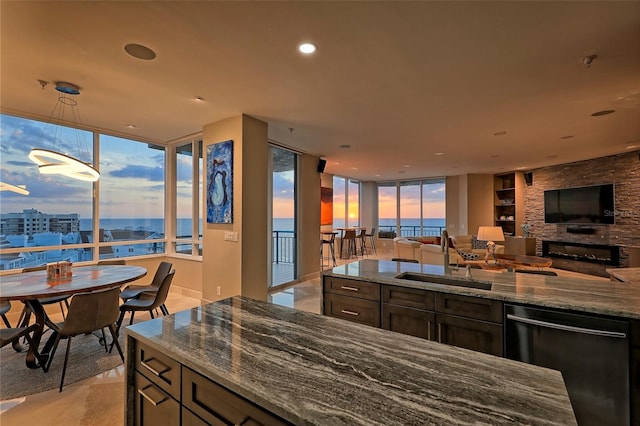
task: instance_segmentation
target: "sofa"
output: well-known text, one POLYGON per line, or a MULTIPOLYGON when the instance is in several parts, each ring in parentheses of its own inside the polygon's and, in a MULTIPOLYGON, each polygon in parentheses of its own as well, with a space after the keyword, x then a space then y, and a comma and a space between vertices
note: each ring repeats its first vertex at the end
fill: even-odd
MULTIPOLYGON (((435 244, 436 239, 430 240, 423 239, 421 240, 411 239, 397 236, 394 240, 394 258, 401 259, 416 260, 420 263, 424 263, 441 265, 444 261, 444 256, 440 244, 435 244)), ((449 260, 450 264, 461 264, 465 261, 457 252, 454 248, 449 248, 449 260)))
MULTIPOLYGON (((394 258, 416 260, 421 263, 436 264, 440 265, 444 262, 441 244, 441 238, 438 236, 427 236, 423 237, 398 237, 394 238, 394 258)), ((461 265, 467 260, 475 260, 484 259, 486 252, 486 242, 476 240, 474 236, 468 235, 458 235, 449 238, 449 263, 461 265)), ((504 253, 504 245, 496 245, 496 253, 504 253)))

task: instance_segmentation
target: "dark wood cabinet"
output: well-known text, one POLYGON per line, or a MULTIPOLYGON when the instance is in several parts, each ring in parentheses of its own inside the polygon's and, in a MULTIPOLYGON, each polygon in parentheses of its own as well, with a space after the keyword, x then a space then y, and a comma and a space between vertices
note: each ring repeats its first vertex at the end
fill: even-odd
POLYGON ((131 337, 127 337, 127 376, 125 420, 127 426, 147 426, 168 425, 200 426, 209 425, 218 426, 235 425, 254 426, 267 425, 271 426, 290 425, 287 421, 249 401, 173 359, 168 355, 152 348, 131 337))
POLYGON ((435 312, 427 311, 390 304, 382 303, 382 328, 385 329, 429 340, 434 340, 435 332, 436 316, 435 312))
POLYGON ((183 367, 182 388, 182 405, 204 420, 205 424, 216 425, 269 425, 277 426, 289 424, 274 416, 205 377, 186 367, 183 367))
POLYGON ((135 426, 154 426, 158 425, 177 426, 181 424, 180 417, 180 406, 179 402, 166 393, 158 386, 136 371, 135 376, 135 389, 133 394, 135 410, 134 419, 135 426))
POLYGON ((380 327, 380 284, 362 281, 352 280, 330 277, 324 277, 323 284, 323 314, 375 327, 380 327))
POLYGON ((399 286, 382 285, 382 328, 447 344, 498 356, 503 356, 503 302, 483 298, 442 293, 426 290, 407 288, 399 286))
POLYGON ((503 321, 503 304, 499 301, 478 297, 466 296, 442 293, 437 293, 436 298, 436 311, 442 313, 501 324, 503 321))
POLYGON ((438 342, 502 357, 504 352, 503 349, 503 329, 501 325, 493 323, 456 316, 438 313, 436 320, 438 342))

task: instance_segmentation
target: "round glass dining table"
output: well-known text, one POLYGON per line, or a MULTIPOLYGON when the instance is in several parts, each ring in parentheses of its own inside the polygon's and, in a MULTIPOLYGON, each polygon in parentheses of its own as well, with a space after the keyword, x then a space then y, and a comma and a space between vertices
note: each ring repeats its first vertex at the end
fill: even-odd
MULTIPOLYGON (((0 280, 0 301, 19 300, 26 304, 33 314, 39 327, 34 333, 33 339, 34 343, 38 348, 44 330, 46 315, 44 308, 38 299, 57 296, 72 295, 78 293, 113 288, 138 279, 146 275, 147 271, 144 267, 121 265, 94 265, 73 268, 71 277, 52 280, 47 278, 47 271, 43 270, 2 276, 0 280)), ((29 368, 39 368, 33 349, 29 348, 26 358, 26 363, 29 368)), ((47 359, 50 346, 47 342, 42 352, 43 359, 47 359)), ((24 321, 30 321, 27 315, 24 321)))

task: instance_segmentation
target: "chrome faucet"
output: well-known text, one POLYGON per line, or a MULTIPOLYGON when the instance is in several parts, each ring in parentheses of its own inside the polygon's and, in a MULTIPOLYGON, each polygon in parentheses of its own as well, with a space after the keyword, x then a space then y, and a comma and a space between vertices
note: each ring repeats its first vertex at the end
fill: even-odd
POLYGON ((443 229, 441 236, 441 248, 443 253, 444 263, 444 271, 445 275, 451 275, 451 269, 449 263, 449 237, 447 229, 443 229))

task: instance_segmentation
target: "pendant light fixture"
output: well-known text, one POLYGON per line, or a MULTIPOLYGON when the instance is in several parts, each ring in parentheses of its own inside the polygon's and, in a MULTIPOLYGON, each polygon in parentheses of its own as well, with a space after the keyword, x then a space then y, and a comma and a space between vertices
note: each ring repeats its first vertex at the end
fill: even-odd
POLYGON ((10 191, 18 194, 25 195, 29 195, 29 191, 27 190, 25 185, 14 185, 3 182, 0 182, 0 191, 10 191))
MULTIPOLYGON (((100 172, 89 163, 85 162, 66 153, 59 152, 54 149, 33 148, 29 154, 29 158, 38 165, 40 173, 45 174, 58 174, 80 180, 93 182, 98 180, 100 176, 100 172)), ((80 121, 76 98, 80 93, 79 87, 71 83, 63 82, 57 82, 55 88, 60 94, 54 107, 49 122, 55 126, 54 134, 50 137, 54 140, 54 145, 59 140, 58 135, 66 110, 69 109, 72 120, 79 125, 80 121), (53 119, 55 115, 55 123, 53 119)), ((82 148, 80 138, 80 132, 79 128, 75 128, 77 137, 77 146, 80 151, 82 148)), ((39 81, 43 88, 48 84, 44 81, 39 81)), ((43 136, 47 128, 45 127, 42 134, 43 136)), ((88 151, 85 147, 85 151, 88 156, 88 151)))

